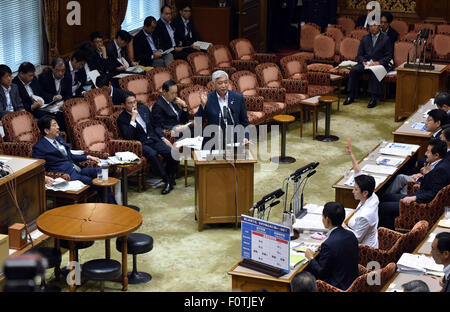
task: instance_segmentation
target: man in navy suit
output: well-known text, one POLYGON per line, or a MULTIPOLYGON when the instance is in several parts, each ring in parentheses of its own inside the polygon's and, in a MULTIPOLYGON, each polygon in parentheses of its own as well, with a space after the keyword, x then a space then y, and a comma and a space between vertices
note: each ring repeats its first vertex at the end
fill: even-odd
POLYGON ((51 66, 51 70, 41 73, 38 80, 41 88, 42 95, 45 101, 45 103, 49 103, 53 101, 64 101, 72 97, 72 87, 71 76, 65 75, 66 69, 65 61, 61 58, 56 58, 52 60, 51 66))
POLYGON ((106 51, 109 64, 110 72, 119 73, 126 70, 126 66, 117 60, 123 58, 128 61, 130 66, 136 66, 139 64, 136 62, 131 62, 130 64, 128 57, 126 48, 128 44, 132 38, 128 32, 124 30, 119 30, 116 35, 115 39, 109 42, 106 47, 106 51))
MULTIPOLYGON (((5 115, 10 112, 18 111, 24 109, 17 85, 12 83, 12 72, 10 68, 6 65, 1 64, 0 67, 0 119, 5 115)), ((0 124, 1 126, 1 119, 0 124)))
POLYGON ((415 201, 419 203, 428 203, 433 200, 437 193, 444 187, 450 184, 450 162, 446 160, 447 146, 445 142, 435 138, 431 138, 428 143, 426 154, 428 164, 421 173, 413 176, 420 184, 420 189, 412 194, 392 193, 385 193, 380 200, 379 209, 379 227, 385 227, 391 229, 395 229, 395 219, 399 214, 399 202, 401 201, 406 204, 408 204, 415 201))
POLYGON ((160 128, 171 131, 180 132, 187 128, 183 125, 188 122, 189 118, 188 108, 185 102, 178 97, 177 96, 177 86, 175 82, 171 80, 167 80, 162 86, 162 95, 152 107, 152 112, 154 119, 154 125, 156 128, 160 128))
POLYGON ((184 49, 185 52, 190 53, 200 51, 200 47, 193 44, 197 41, 199 41, 199 37, 195 29, 194 24, 191 17, 192 13, 192 7, 189 3, 185 3, 180 6, 179 14, 176 16, 172 22, 172 25, 175 31, 175 41, 180 45, 184 47, 189 47, 184 49))
POLYGON ((394 47, 395 43, 398 39, 399 35, 397 31, 391 27, 390 26, 391 23, 393 19, 393 15, 389 12, 383 12, 381 15, 381 32, 387 35, 389 38, 391 42, 392 46, 392 51, 394 51, 394 47))
POLYGON ((73 96, 80 96, 83 90, 83 86, 87 81, 87 74, 84 67, 87 61, 87 57, 85 52, 81 50, 77 50, 71 57, 70 61, 66 62, 65 68, 66 70, 65 75, 69 76, 71 81, 72 91, 73 96))
POLYGON ((314 258, 314 254, 310 249, 306 249, 305 256, 309 261, 309 266, 305 269, 312 273, 316 278, 340 289, 345 290, 349 287, 358 276, 358 241, 353 232, 346 230, 341 226, 345 218, 345 211, 343 205, 337 202, 329 202, 324 205, 322 217, 322 222, 329 231, 327 234, 328 238, 321 244, 320 252, 317 258, 314 258))
POLYGON ((443 232, 438 234, 437 234, 435 238, 432 243, 432 247, 431 252, 433 258, 437 264, 442 264, 444 267, 444 277, 440 281, 440 285, 443 287, 441 291, 444 292, 450 292, 450 232, 443 232))
POLYGON ((390 63, 393 58, 393 54, 392 45, 389 37, 380 31, 380 27, 379 22, 371 21, 370 24, 370 33, 362 38, 359 46, 357 59, 359 63, 351 68, 347 89, 349 91, 349 95, 343 105, 348 105, 354 102, 354 100, 359 90, 359 82, 363 73, 367 72, 369 75, 369 92, 371 95, 371 99, 367 107, 371 108, 375 107, 377 98, 381 92, 381 84, 371 70, 364 68, 367 66, 382 65, 386 70, 388 72, 390 68, 390 63))
POLYGON ((110 96, 114 105, 120 106, 120 105, 125 103, 125 100, 127 96, 127 92, 119 88, 113 87, 111 81, 110 82, 110 77, 106 75, 107 76, 98 76, 96 82, 97 89, 98 88, 107 87, 110 96))
POLYGON ((89 159, 99 163, 100 159, 96 157, 88 155, 76 155, 72 154, 70 148, 61 136, 59 136, 59 127, 57 121, 51 115, 47 115, 38 120, 38 125, 43 137, 33 146, 32 153, 32 158, 37 158, 45 160, 45 170, 51 172, 64 173, 70 175, 70 180, 79 180, 88 185, 92 185, 92 179, 97 177, 97 168, 80 168, 75 164, 89 159))
POLYGON ((150 111, 147 106, 142 104, 138 105, 135 95, 129 92, 125 102, 126 109, 120 114, 117 120, 118 127, 122 137, 127 140, 136 140, 142 143, 143 154, 151 164, 151 166, 163 180, 165 184, 161 194, 166 195, 172 190, 175 184, 175 178, 179 162, 173 159, 171 153, 172 144, 165 138, 161 128, 155 128, 152 124, 153 119, 150 111), (166 169, 163 165, 158 155, 159 154, 165 159, 167 164, 166 169))
MULTIPOLYGON (((196 117, 201 117, 203 121, 207 120, 207 125, 220 125, 224 134, 226 124, 237 126, 239 125, 244 127, 245 133, 244 144, 247 144, 249 140, 249 134, 246 128, 249 124, 247 114, 246 105, 242 94, 229 90, 229 78, 226 72, 220 70, 212 73, 212 80, 216 89, 207 95, 204 93, 201 94, 201 104, 195 116, 196 117)), ((205 138, 203 144, 214 137, 214 133, 211 138, 205 138)))

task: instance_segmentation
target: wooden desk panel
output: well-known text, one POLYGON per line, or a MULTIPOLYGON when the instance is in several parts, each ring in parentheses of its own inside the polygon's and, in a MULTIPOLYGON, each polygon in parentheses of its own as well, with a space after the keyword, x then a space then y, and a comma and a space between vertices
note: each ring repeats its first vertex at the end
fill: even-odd
POLYGON ((216 45, 221 44, 228 46, 230 41, 232 40, 231 35, 231 7, 224 8, 208 7, 194 7, 192 11, 192 15, 195 25, 195 27, 202 41, 210 42, 216 45))

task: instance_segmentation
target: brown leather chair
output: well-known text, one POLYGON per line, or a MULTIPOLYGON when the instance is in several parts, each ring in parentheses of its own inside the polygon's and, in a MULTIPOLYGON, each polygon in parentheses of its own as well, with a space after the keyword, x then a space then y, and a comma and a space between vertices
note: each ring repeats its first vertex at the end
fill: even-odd
POLYGON ((247 39, 243 38, 239 38, 231 41, 230 46, 234 59, 244 61, 255 60, 258 64, 268 62, 276 63, 277 59, 276 54, 262 53, 256 53, 251 42, 247 39))
POLYGON ((137 101, 141 101, 143 103, 147 105, 156 100, 152 94, 152 89, 149 78, 145 75, 130 75, 119 79, 119 85, 121 89, 133 92, 136 96, 137 101))
MULTIPOLYGON (((268 88, 285 89, 285 94, 286 112, 289 113, 301 110, 301 106, 300 102, 308 97, 308 82, 304 80, 298 79, 284 79, 279 68, 276 64, 272 63, 264 63, 258 65, 255 69, 257 77, 258 77, 259 85, 264 88, 268 88)), ((260 94, 265 98, 267 97, 260 94)))
POLYGON ((212 71, 212 67, 210 57, 207 53, 201 52, 195 52, 190 54, 189 54, 187 58, 189 63, 191 66, 194 75, 204 77, 209 77, 208 83, 211 79, 212 71))
POLYGON ((450 61, 450 34, 436 34, 433 38, 433 43, 432 48, 433 46, 433 59, 444 60, 448 62, 450 61))
POLYGON ((450 24, 439 24, 438 26, 437 24, 437 29, 436 33, 439 34, 445 34, 450 35, 450 24))
POLYGON ((435 24, 427 23, 418 23, 414 24, 414 31, 417 32, 424 29, 428 29, 432 32, 431 33, 430 35, 434 35, 436 32, 436 26, 435 24))
POLYGON ((405 34, 408 33, 409 29, 409 27, 408 23, 402 20, 396 19, 395 19, 391 22, 390 27, 391 27, 398 32, 399 36, 399 39, 402 39, 405 34))
POLYGON ((351 18, 347 16, 339 16, 337 19, 337 24, 342 26, 344 34, 346 35, 350 33, 351 31, 355 29, 355 21, 351 18))
POLYGON ((209 47, 207 51, 209 56, 212 69, 211 73, 217 70, 222 70, 228 73, 229 77, 238 70, 252 70, 256 65, 256 61, 250 61, 252 62, 247 61, 233 60, 230 52, 227 46, 223 45, 214 45, 209 47))
POLYGON ((159 98, 162 91, 162 86, 165 82, 169 80, 173 80, 173 78, 171 72, 168 68, 154 68, 146 73, 147 76, 150 82, 151 90, 151 94, 150 99, 155 101, 159 98))
POLYGON ((319 35, 321 31, 319 26, 313 23, 307 23, 302 26, 301 27, 300 46, 300 50, 303 51, 307 51, 312 52, 314 48, 314 40, 315 36, 319 35))
POLYGON ((32 153, 32 149, 33 145, 31 143, 25 142, 4 142, 2 137, 0 135, 0 154, 16 156, 25 157, 31 157, 32 153))
POLYGON ((355 29, 350 32, 348 36, 349 36, 353 38, 357 39, 361 41, 363 37, 369 33, 366 28, 360 27, 356 27, 355 29))
POLYGON ((181 91, 183 88, 191 86, 195 84, 205 85, 209 82, 211 78, 207 76, 196 76, 193 74, 191 66, 186 61, 182 60, 175 60, 169 64, 168 68, 171 72, 171 74, 178 87, 178 91, 181 91))
POLYGON ((330 72, 334 68, 334 64, 339 62, 340 57, 335 54, 336 43, 329 33, 324 33, 316 36, 314 40, 314 46, 313 59, 309 65, 307 66, 309 71, 324 72, 330 72))
MULTIPOLYGON (((344 37, 341 42, 340 45, 339 52, 340 58, 340 62, 348 60, 355 61, 357 61, 357 57, 358 49, 360 44, 360 40, 350 37, 344 37)), ((337 68, 333 68, 330 72, 330 73, 342 76, 346 78, 349 76, 350 71, 348 70, 341 69, 337 68)))
POLYGON ((83 121, 91 120, 95 119, 95 112, 93 107, 91 106, 86 98, 71 98, 73 99, 66 100, 62 106, 61 105, 61 110, 63 113, 67 128, 70 139, 75 149, 80 149, 76 142, 74 142, 74 135, 73 130, 75 126, 79 123, 83 121))
POLYGON ((334 39, 335 43, 335 54, 338 55, 339 55, 340 44, 342 40, 344 37, 344 35, 340 28, 332 25, 332 26, 327 27, 325 33, 334 39))
POLYGON ((366 267, 368 263, 372 261, 377 261, 382 267, 391 262, 397 262, 403 253, 409 253, 413 252, 425 237, 428 231, 429 223, 423 220, 416 223, 410 232, 404 234, 382 227, 378 228, 378 237, 379 247, 375 248, 365 245, 359 243, 359 264, 366 267))
POLYGON ((316 280, 317 292, 380 292, 393 276, 396 271, 396 264, 392 262, 381 269, 374 271, 370 271, 360 275, 354 281, 347 290, 342 290, 325 282, 321 280, 316 280), (372 279, 372 274, 380 274, 380 284, 369 285, 368 281, 372 279))
MULTIPOLYGON (((139 141, 127 140, 114 140, 110 138, 109 132, 106 126, 102 121, 96 120, 88 120, 77 124, 74 128, 74 132, 75 136, 74 140, 81 149, 87 154, 95 156, 104 159, 114 155, 117 152, 123 152, 127 151, 132 152, 138 156, 141 161, 139 164, 128 169, 128 176, 137 175, 138 179, 138 192, 142 192, 142 181, 143 177, 142 172, 146 164, 146 160, 142 153, 142 145, 139 141)), ((117 177, 121 177, 121 169, 116 167, 113 175, 117 177)))
MULTIPOLYGON (((399 66, 407 60, 409 53, 409 60, 413 62, 413 55, 411 52, 413 49, 413 45, 412 43, 405 40, 401 40, 394 43, 394 67, 398 67, 399 66)), ((384 77, 385 81, 391 83, 395 83, 397 79, 397 75, 395 74, 389 74, 384 77)))

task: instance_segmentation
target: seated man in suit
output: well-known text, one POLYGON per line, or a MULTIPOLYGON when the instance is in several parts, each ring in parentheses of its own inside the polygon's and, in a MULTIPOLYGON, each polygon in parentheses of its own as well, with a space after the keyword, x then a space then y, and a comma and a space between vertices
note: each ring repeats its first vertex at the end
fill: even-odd
POLYGON ((302 271, 302 272, 296 274, 292 280, 291 283, 291 292, 316 292, 317 290, 316 283, 316 279, 311 273, 306 271, 302 271))
POLYGON ((175 32, 171 22, 172 11, 170 7, 166 5, 161 7, 161 16, 157 23, 153 37, 156 38, 158 47, 164 51, 173 48, 172 54, 175 59, 182 59, 187 60, 188 53, 184 51, 180 45, 175 40, 175 32))
POLYGON ((175 30, 175 40, 179 45, 185 47, 189 47, 184 49, 185 52, 190 53, 200 51, 200 47, 193 44, 200 39, 199 38, 194 26, 191 16, 192 12, 192 6, 188 3, 184 3, 180 8, 180 12, 172 22, 172 25, 175 30))
MULTIPOLYGON (((12 84, 12 72, 10 68, 6 65, 1 64, 0 69, 0 119, 9 112, 19 111, 24 109, 24 108, 19 92, 18 88, 16 84, 12 84)), ((0 120, 0 126, 2 125, 0 120)))
MULTIPOLYGON (((214 125, 221 126, 223 133, 225 133, 225 120, 228 125, 241 126, 245 129, 245 137, 242 143, 247 144, 249 140, 249 134, 247 130, 248 120, 246 106, 243 95, 239 93, 229 90, 229 78, 226 72, 219 70, 212 73, 212 80, 214 83, 215 90, 207 95, 204 93, 201 94, 201 104, 194 117, 202 117, 202 121, 206 120, 208 125, 214 125)), ((214 133, 210 139, 205 137, 203 144, 214 137, 214 133)), ((226 140, 222 140, 223 143, 226 140)))
POLYGON ((188 123, 189 117, 188 108, 185 102, 178 97, 177 96, 177 86, 175 82, 171 80, 167 80, 162 86, 162 95, 152 107, 152 112, 154 119, 154 126, 157 128, 161 128, 167 130, 172 131, 172 137, 175 137, 176 133, 188 128, 182 124, 188 123))
POLYGON ((151 164, 151 166, 163 180, 165 184, 161 194, 165 195, 169 193, 173 188, 178 167, 179 161, 173 159, 171 153, 172 145, 164 136, 160 128, 155 128, 152 124, 152 117, 149 108, 145 105, 137 103, 135 95, 129 91, 125 104, 127 106, 119 116, 117 120, 118 127, 122 137, 127 140, 136 140, 142 143, 143 154, 151 164), (165 159, 167 164, 166 169, 163 165, 158 155, 159 154, 165 159))
POLYGON ((52 60, 51 66, 51 70, 49 70, 40 74, 38 79, 43 97, 46 103, 57 101, 66 100, 72 98, 72 87, 71 77, 65 75, 66 69, 65 61, 61 58, 56 58, 52 60))
POLYGON ((358 276, 358 241, 352 232, 344 229, 342 225, 345 218, 345 211, 343 205, 337 202, 329 202, 324 205, 322 217, 322 221, 325 227, 329 230, 327 234, 328 238, 321 244, 319 256, 315 259, 314 254, 310 249, 306 249, 305 256, 309 261, 309 265, 305 270, 311 272, 316 278, 340 289, 345 290, 349 287, 358 276))
POLYGON ((84 68, 87 61, 87 58, 84 52, 78 49, 71 57, 70 61, 66 62, 65 66, 66 70, 65 75, 69 76, 71 80, 71 84, 72 92, 73 96, 80 96, 83 90, 83 86, 87 81, 87 74, 84 68))
POLYGON ((91 71, 94 70, 98 70, 100 74, 107 74, 110 70, 108 57, 104 43, 104 35, 99 32, 94 32, 90 34, 90 42, 92 51, 91 58, 89 58, 87 63, 91 71))
POLYGON ((446 159, 449 160, 450 158, 450 152, 449 154, 450 148, 450 125, 447 125, 443 130, 440 136, 440 139, 444 142, 446 143, 447 147, 447 152, 446 159))
POLYGON ((381 32, 388 36, 391 42, 392 46, 392 51, 394 51, 394 47, 395 43, 398 39, 399 34, 396 30, 391 27, 390 26, 391 23, 393 19, 393 15, 389 12, 382 12, 381 17, 380 24, 381 32))
POLYGON ((450 292, 450 232, 441 232, 443 233, 438 233, 432 243, 432 248, 431 253, 433 258, 437 264, 442 264, 444 267, 444 277, 440 280, 440 284, 442 287, 442 292, 450 292))
POLYGON ((359 90, 359 82, 363 73, 367 72, 369 75, 369 93, 371 93, 371 99, 367 107, 372 108, 376 106, 376 100, 381 92, 381 84, 371 70, 364 68, 367 66, 382 65, 388 73, 390 67, 390 63, 393 58, 392 46, 388 37, 384 33, 380 32, 380 27, 378 22, 375 21, 370 23, 370 33, 362 38, 358 51, 358 64, 351 68, 347 89, 349 93, 349 96, 344 103, 344 105, 352 104, 359 90))
POLYGON ((96 84, 97 88, 107 87, 105 88, 107 88, 113 103, 113 105, 115 105, 119 106, 124 103, 127 95, 127 92, 122 90, 122 89, 112 86, 111 82, 108 76, 99 76, 98 78, 97 76, 96 84))
POLYGON ((409 177, 404 175, 398 175, 382 197, 379 206, 379 227, 385 227, 390 229, 394 229, 394 222, 396 217, 399 216, 399 202, 402 201, 405 205, 412 202, 423 203, 428 203, 433 200, 437 193, 444 187, 450 184, 450 161, 443 159, 446 157, 447 147, 445 143, 439 139, 431 138, 428 144, 426 154, 427 160, 427 164, 423 169, 421 173, 409 177), (405 190, 401 191, 407 183, 408 180, 417 180, 420 184, 420 189, 412 194, 405 194, 405 190))
POLYGON ((44 104, 44 100, 41 96, 41 91, 40 86, 38 80, 35 75, 36 70, 34 65, 28 62, 23 62, 19 67, 18 74, 12 81, 13 84, 17 85, 19 92, 24 108, 35 116, 35 118, 39 118, 45 115, 45 112, 38 109, 44 104))
POLYGON ((450 116, 450 94, 447 92, 438 92, 435 97, 434 100, 434 102, 438 108, 446 112, 448 116, 449 114, 450 116))
MULTIPOLYGON (((126 66, 119 60, 123 57, 128 63, 127 57, 128 59, 126 47, 132 38, 128 32, 124 30, 119 30, 116 35, 115 39, 109 42, 106 47, 107 56, 109 61, 109 66, 113 72, 122 72, 126 70, 126 66)), ((136 62, 131 62, 130 66, 136 66, 139 64, 136 62)))
POLYGON ((434 109, 427 112, 428 116, 425 122, 426 129, 425 130, 429 132, 433 133, 433 138, 440 139, 440 136, 442 132, 442 127, 448 123, 448 117, 444 110, 438 109, 434 109))
POLYGON ((144 21, 144 26, 142 30, 138 32, 134 39, 133 44, 135 57, 139 64, 143 66, 162 67, 167 67, 173 61, 173 57, 172 53, 168 53, 162 56, 162 51, 159 47, 159 43, 157 39, 154 35, 154 32, 157 24, 156 19, 152 16, 148 16, 144 21))

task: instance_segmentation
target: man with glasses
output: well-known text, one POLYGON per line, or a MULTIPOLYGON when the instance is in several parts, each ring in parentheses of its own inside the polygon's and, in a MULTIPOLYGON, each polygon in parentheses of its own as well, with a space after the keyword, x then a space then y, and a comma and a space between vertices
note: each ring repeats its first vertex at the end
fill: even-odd
POLYGON ((394 47, 395 43, 398 39, 399 35, 397 31, 393 29, 390 25, 393 19, 393 15, 389 12, 383 12, 381 15, 381 28, 381 32, 388 36, 392 44, 392 50, 394 50, 394 47))
POLYGON ((198 35, 194 27, 194 24, 191 17, 192 12, 192 8, 190 4, 186 3, 180 7, 180 14, 176 16, 172 23, 172 25, 175 30, 175 41, 180 45, 187 48, 184 49, 185 52, 190 53, 200 51, 200 48, 193 44, 199 40, 198 35))

